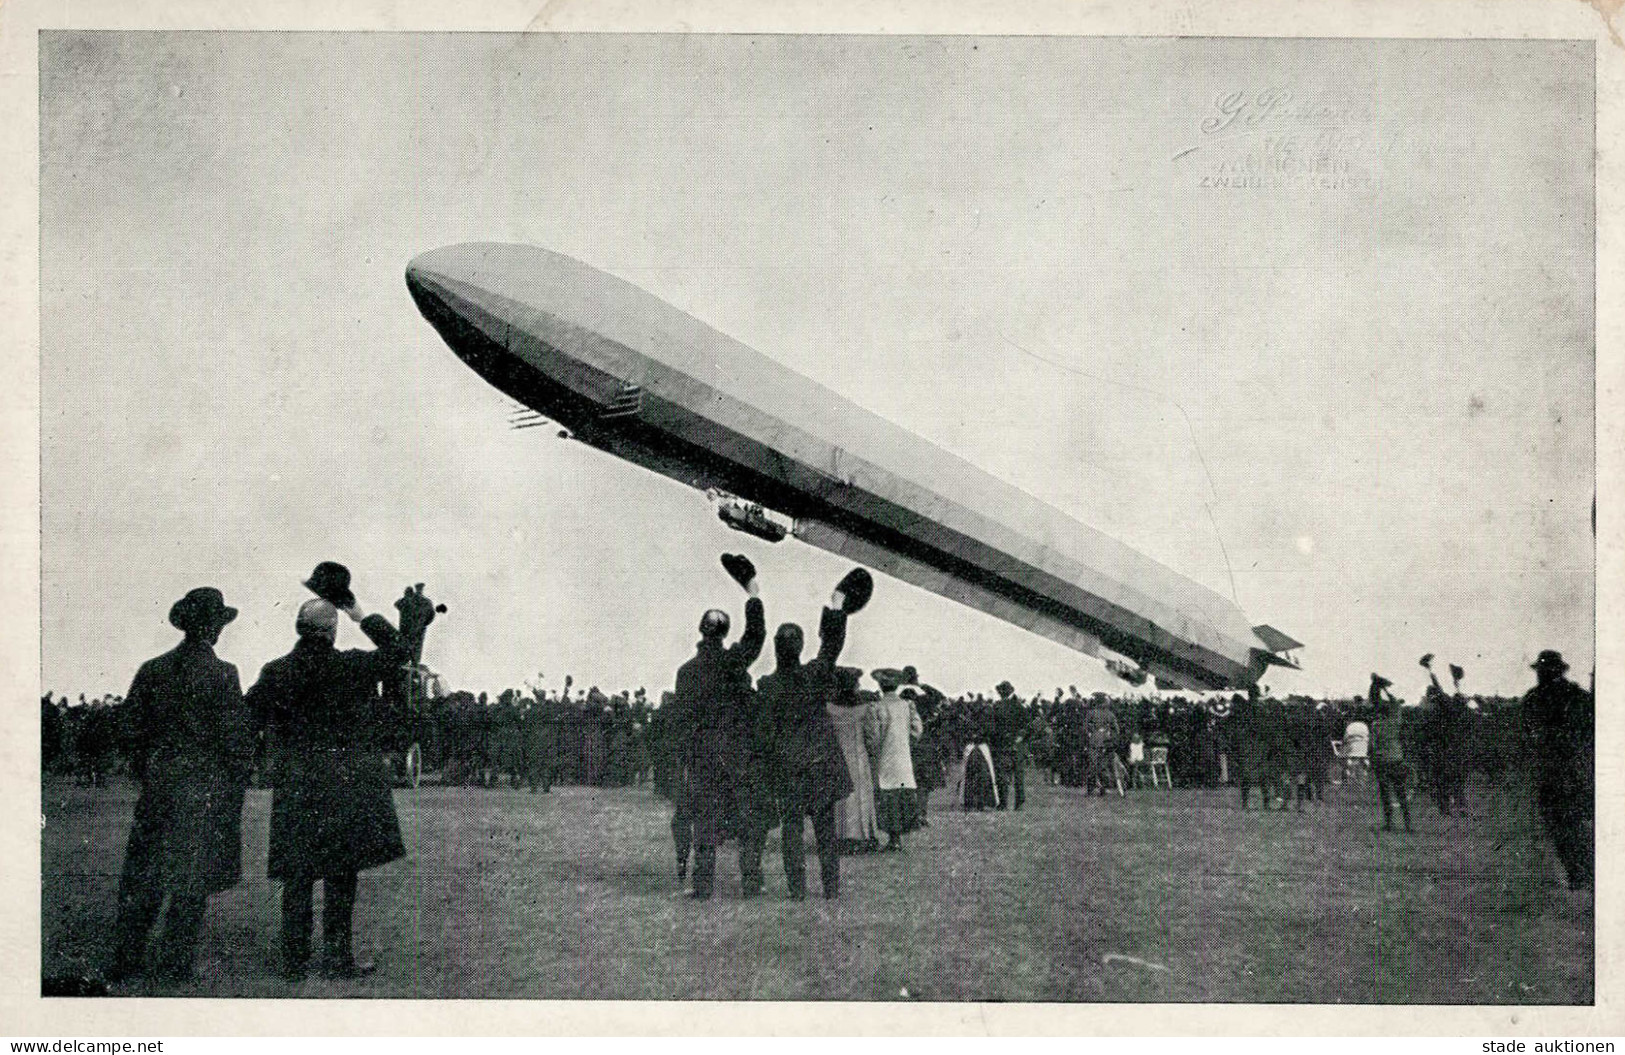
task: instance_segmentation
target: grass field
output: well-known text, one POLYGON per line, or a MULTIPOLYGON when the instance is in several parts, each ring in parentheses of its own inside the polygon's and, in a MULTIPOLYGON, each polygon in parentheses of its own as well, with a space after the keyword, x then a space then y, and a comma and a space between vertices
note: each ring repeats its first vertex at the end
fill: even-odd
MULTIPOLYGON (((251 791, 245 820, 247 881, 210 902, 195 983, 177 989, 137 984, 118 991, 134 995, 469 998, 1517 1003, 1591 1003, 1594 929, 1589 895, 1570 895, 1536 834, 1527 802, 1510 789, 1474 785, 1469 816, 1446 819, 1418 800, 1415 835, 1378 834, 1370 789, 1338 788, 1305 815, 1238 810, 1232 790, 1139 791, 1122 800, 1085 799, 1078 790, 1036 786, 1019 814, 964 814, 934 800, 930 827, 912 836, 904 853, 843 859, 844 896, 830 903, 814 895, 804 903, 786 900, 775 832, 769 841, 767 896, 742 902, 732 847, 722 850, 718 899, 700 905, 676 896, 666 806, 644 789, 557 788, 550 794, 429 787, 396 793, 410 857, 363 875, 357 915, 358 951, 379 960, 379 972, 360 981, 285 983, 276 974, 277 888, 264 878, 269 792, 251 791)), ((42 951, 45 976, 93 973, 103 961, 134 792, 50 783, 44 790, 42 951)))

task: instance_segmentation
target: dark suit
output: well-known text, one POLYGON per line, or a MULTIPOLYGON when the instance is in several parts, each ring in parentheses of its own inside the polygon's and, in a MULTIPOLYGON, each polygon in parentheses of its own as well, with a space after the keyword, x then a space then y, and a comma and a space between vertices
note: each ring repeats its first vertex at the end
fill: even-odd
POLYGON ((671 731, 675 739, 682 773, 680 813, 687 815, 696 849, 694 880, 696 896, 709 896, 714 882, 716 847, 736 832, 740 825, 738 791, 748 759, 748 745, 741 743, 740 730, 751 707, 753 694, 748 668, 759 656, 766 637, 764 606, 759 598, 751 598, 746 604, 746 629, 737 643, 725 648, 718 638, 701 638, 695 655, 678 669, 674 692, 671 731))
POLYGON ((183 976, 190 973, 207 896, 233 887, 241 877, 241 812, 253 758, 252 722, 242 696, 237 668, 217 658, 209 644, 190 637, 175 649, 142 665, 124 703, 124 737, 134 773, 141 785, 119 887, 113 974, 126 975, 139 972, 147 937, 167 895, 171 902, 162 935, 161 971, 168 976, 183 976))
POLYGON ((1594 875, 1594 700, 1591 694, 1565 678, 1558 677, 1537 686, 1524 696, 1522 709, 1534 741, 1536 789, 1540 815, 1573 888, 1591 885, 1594 875))
POLYGON ((995 703, 993 709, 993 728, 990 746, 999 787, 999 809, 1021 809, 1025 798, 1024 780, 1027 749, 1022 741, 1022 734, 1027 721, 1026 709, 1018 697, 1003 697, 995 703))
POLYGON ((314 881, 324 879, 323 935, 329 959, 344 964, 351 956, 351 923, 358 872, 401 858, 405 852, 390 787, 381 760, 381 750, 401 716, 388 713, 378 689, 412 655, 407 640, 381 616, 372 615, 360 625, 378 649, 337 651, 324 637, 303 637, 289 654, 267 664, 246 699, 278 744, 279 757, 273 762, 273 794, 268 876, 283 880, 283 944, 290 967, 302 965, 309 955, 312 926, 311 909, 314 881))
POLYGON ((837 689, 835 666, 846 637, 846 613, 826 607, 820 621, 820 650, 814 659, 802 665, 798 656, 780 653, 776 670, 758 682, 758 706, 766 713, 774 747, 780 813, 782 854, 788 888, 793 896, 804 896, 806 889, 804 835, 806 818, 811 818, 820 865, 822 888, 827 898, 839 892, 839 847, 835 830, 835 804, 853 792, 851 779, 827 705, 833 700, 837 689))

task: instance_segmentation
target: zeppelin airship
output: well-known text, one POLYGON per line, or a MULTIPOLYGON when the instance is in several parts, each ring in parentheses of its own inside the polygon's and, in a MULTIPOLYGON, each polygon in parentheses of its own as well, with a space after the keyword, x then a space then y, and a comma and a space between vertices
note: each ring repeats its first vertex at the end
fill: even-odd
MULTIPOLYGON (((708 493, 723 493, 789 518, 794 537, 1099 658, 1127 657, 1165 688, 1209 690, 1250 687, 1270 665, 1296 666, 1290 652, 1301 645, 1270 626, 1252 626, 1235 603, 701 322, 641 288, 566 256, 532 246, 474 243, 431 250, 410 262, 406 286, 425 317, 460 358, 495 387, 590 446, 708 493)), ((732 525, 772 539, 771 522, 755 508, 723 517, 732 525)))

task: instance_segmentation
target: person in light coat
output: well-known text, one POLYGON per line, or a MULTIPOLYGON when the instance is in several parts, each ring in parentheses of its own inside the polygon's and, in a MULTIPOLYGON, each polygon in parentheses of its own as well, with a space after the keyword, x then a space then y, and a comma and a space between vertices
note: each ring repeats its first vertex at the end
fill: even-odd
POLYGON ((900 698, 897 689, 905 678, 900 670, 884 668, 871 672, 882 691, 882 696, 868 705, 863 718, 863 734, 875 777, 877 826, 889 836, 885 851, 901 851, 903 834, 913 827, 918 801, 912 763, 911 742, 923 734, 923 725, 912 700, 900 698))
POLYGON ((835 669, 837 686, 834 699, 826 705, 847 767, 852 792, 837 803, 835 813, 836 833, 843 852, 854 853, 868 852, 878 848, 878 829, 875 798, 875 783, 868 753, 864 745, 862 728, 866 705, 858 695, 857 686, 862 671, 853 668, 839 667, 835 669))

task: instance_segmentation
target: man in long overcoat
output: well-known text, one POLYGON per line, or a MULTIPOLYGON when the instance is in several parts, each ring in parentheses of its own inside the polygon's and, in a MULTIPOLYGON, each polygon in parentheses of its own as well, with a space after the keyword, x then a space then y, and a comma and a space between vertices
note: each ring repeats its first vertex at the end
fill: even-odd
POLYGON ((839 895, 839 847, 835 826, 835 805, 854 790, 828 707, 837 689, 835 667, 845 641, 847 616, 839 598, 832 598, 832 606, 823 610, 819 629, 820 647, 815 659, 802 664, 803 632, 797 624, 783 624, 775 633, 776 670, 758 681, 758 704, 767 712, 776 748, 783 862, 790 897, 800 900, 806 896, 804 831, 806 818, 811 818, 820 867, 822 890, 827 899, 839 895))
POLYGON ((169 981, 189 978, 208 897, 236 885, 241 875, 241 813, 253 759, 252 721, 244 703, 236 666, 216 658, 213 648, 223 627, 238 615, 215 588, 193 589, 170 609, 169 622, 186 635, 178 647, 142 665, 125 700, 123 734, 134 776, 141 784, 120 881, 113 957, 106 979, 117 982, 141 974, 146 942, 167 895, 170 904, 160 939, 159 974, 169 981))
POLYGON ((298 642, 291 653, 266 665, 246 700, 275 736, 281 752, 274 769, 268 876, 282 881, 282 940, 285 972, 292 981, 304 978, 311 952, 313 888, 319 878, 324 884, 322 972, 333 977, 352 977, 370 970, 373 965, 353 959, 352 920, 359 872, 396 860, 405 854, 392 794, 380 762, 380 745, 389 739, 392 716, 385 712, 379 686, 418 650, 435 610, 418 585, 396 602, 401 624, 399 631, 380 615, 361 616, 351 595, 345 611, 376 646, 376 650, 335 650, 338 608, 327 598, 307 602, 297 615, 298 642))
POLYGON ((1594 696, 1564 676, 1569 668, 1559 652, 1547 650, 1540 653, 1534 666, 1538 684, 1523 697, 1522 706, 1525 720, 1530 726, 1534 748, 1537 801, 1542 822, 1553 842, 1571 889, 1589 889, 1594 882, 1594 696))
MULTIPOLYGON (((728 571, 747 589, 746 630, 733 646, 723 646, 730 625, 727 613, 714 608, 703 613, 696 654, 679 668, 675 681, 671 727, 681 771, 676 817, 684 818, 684 832, 673 829, 681 858, 683 836, 691 837, 694 845, 693 898, 704 901, 714 893, 717 846, 738 832, 739 822, 736 784, 744 765, 737 733, 740 712, 748 707, 752 691, 749 668, 759 655, 766 639, 764 610, 753 570, 745 561, 748 576, 731 564, 728 571)), ((748 875, 747 852, 741 851, 741 874, 745 890, 761 883, 758 857, 756 876, 748 875)))
POLYGON ((1005 680, 997 686, 998 699, 993 706, 993 728, 991 746, 1000 794, 999 808, 1018 810, 1025 804, 1025 776, 1027 748, 1023 738, 1028 716, 1023 702, 1015 693, 1012 684, 1005 680))

